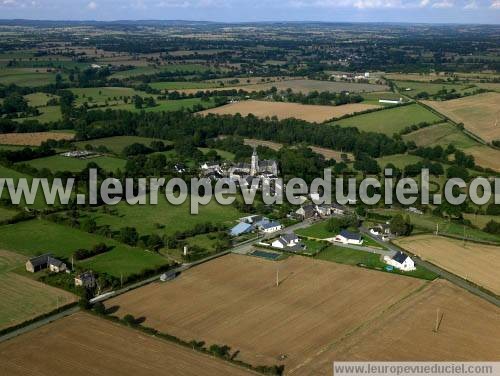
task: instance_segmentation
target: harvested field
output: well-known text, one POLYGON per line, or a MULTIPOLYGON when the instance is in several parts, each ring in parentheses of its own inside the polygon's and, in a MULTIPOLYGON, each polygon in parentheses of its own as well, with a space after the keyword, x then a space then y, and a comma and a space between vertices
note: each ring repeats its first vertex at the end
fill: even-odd
POLYGON ((285 364, 285 371, 300 368, 299 374, 305 374, 321 349, 328 348, 342 337, 368 320, 379 315, 389 307, 423 286, 425 282, 418 279, 399 276, 297 256, 278 262, 240 255, 227 255, 191 269, 169 283, 153 283, 107 301, 107 307, 118 306, 117 315, 122 316, 129 313, 137 317, 145 317, 144 325, 152 327, 187 340, 202 340, 209 344, 216 343, 229 345, 233 350, 240 350, 239 358, 254 364, 285 364), (280 287, 275 286, 276 267, 280 269, 280 287), (286 359, 280 361, 281 355, 286 355, 286 359))
POLYGON ((27 259, 21 255, 11 252, 0 250, 0 329, 12 326, 55 309, 59 306, 76 301, 76 297, 70 293, 44 284, 23 276, 16 274, 12 270, 22 266, 27 259))
POLYGON ((346 115, 355 113, 379 107, 375 105, 359 104, 349 104, 338 106, 302 105, 303 104, 280 102, 273 102, 249 100, 230 104, 200 112, 202 114, 206 114, 210 113, 222 115, 229 114, 233 115, 239 113, 243 116, 250 114, 263 118, 275 116, 280 119, 291 118, 295 118, 305 120, 311 122, 321 122, 346 115))
POLYGON ((397 240, 395 243, 412 253, 451 272, 487 289, 497 294, 500 294, 500 275, 498 272, 500 269, 500 247, 492 246, 469 242, 464 246, 462 241, 431 235, 419 235, 397 240))
POLYGON ((180 376, 217 375, 238 376, 255 374, 219 360, 183 347, 145 335, 133 329, 84 313, 77 313, 71 316, 56 321, 23 335, 0 344, 0 361, 3 371, 12 376, 19 375, 93 375, 120 376, 125 375, 161 375, 180 376))
POLYGON ((457 123, 463 123, 466 129, 488 142, 498 139, 500 139, 500 128, 499 124, 500 108, 500 93, 495 93, 491 92, 447 101, 424 101, 424 103, 445 115, 457 123))
POLYGON ((496 171, 500 171, 500 150, 492 148, 488 146, 482 145, 477 146, 473 147, 464 150, 465 153, 473 156, 477 165, 487 168, 490 168, 496 171))
POLYGON ((14 145, 18 145, 39 146, 41 143, 50 139, 59 140, 69 140, 73 139, 74 135, 73 133, 55 132, 32 132, 30 133, 10 133, 0 134, 0 144, 14 145))
MULTIPOLYGON (((334 159, 338 161, 342 161, 341 154, 346 154, 350 160, 355 157, 350 153, 345 153, 331 149, 324 148, 315 146, 308 146, 314 152, 321 155, 326 159, 334 159)), ((252 139, 244 139, 244 144, 254 147, 261 146, 267 147, 273 150, 280 150, 283 146, 282 144, 264 140, 252 139)))
POLYGON ((428 285, 421 291, 392 308, 382 316, 374 318, 372 322, 363 327, 317 358, 311 366, 313 371, 309 373, 296 372, 301 375, 330 374, 332 360, 363 361, 498 361, 498 350, 500 346, 500 337, 492 334, 500 325, 500 309, 465 291, 444 280, 436 280, 428 285), (434 332, 435 323, 438 309, 441 317, 441 322, 437 333, 434 332))

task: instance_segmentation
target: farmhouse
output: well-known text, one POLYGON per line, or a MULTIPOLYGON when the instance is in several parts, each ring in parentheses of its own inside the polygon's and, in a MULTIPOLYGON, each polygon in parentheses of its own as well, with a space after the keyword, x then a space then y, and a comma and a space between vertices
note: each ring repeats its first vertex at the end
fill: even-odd
POLYGON ((91 271, 87 271, 77 275, 74 279, 75 286, 81 286, 87 288, 91 288, 95 286, 96 282, 96 280, 94 275, 91 271))
POLYGON ((26 262, 25 266, 27 271, 32 273, 49 268, 50 271, 57 273, 66 270, 66 265, 61 261, 52 257, 51 253, 47 253, 30 259, 26 262))
POLYGON ((66 264, 63 262, 57 259, 50 257, 49 256, 47 264, 50 271, 56 273, 58 273, 66 270, 66 264))
POLYGON ((310 204, 306 205, 305 205, 298 209, 297 209, 295 213, 301 218, 304 220, 305 219, 311 218, 317 215, 316 210, 316 209, 314 205, 310 204))
POLYGON ((74 151, 70 151, 62 153, 61 155, 65 157, 82 159, 86 159, 90 157, 94 157, 97 156, 95 152, 89 151, 83 150, 85 151, 77 150, 72 150, 74 151))
POLYGON ((334 240, 341 243, 346 244, 361 245, 363 244, 363 240, 360 234, 352 233, 346 230, 341 230, 340 234, 335 237, 334 240))
POLYGON ((332 211, 331 210, 331 206, 323 204, 321 205, 316 205, 315 209, 318 214, 322 217, 325 217, 331 215, 332 211))
POLYGON ((414 262, 409 256, 404 253, 400 251, 393 256, 392 257, 388 256, 384 256, 384 261, 389 265, 391 265, 403 271, 411 271, 416 269, 414 263, 414 262))
POLYGON ((374 235, 381 236, 385 235, 387 236, 391 235, 390 226, 389 224, 379 224, 371 228, 370 229, 370 233, 374 235))

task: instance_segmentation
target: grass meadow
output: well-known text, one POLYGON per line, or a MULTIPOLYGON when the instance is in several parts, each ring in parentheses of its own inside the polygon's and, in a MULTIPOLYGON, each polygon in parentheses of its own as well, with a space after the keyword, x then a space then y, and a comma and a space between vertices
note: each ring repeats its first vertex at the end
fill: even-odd
POLYGON ((74 158, 57 155, 35 159, 24 163, 30 164, 29 165, 38 169, 46 168, 53 172, 62 171, 78 172, 84 169, 87 165, 89 163, 93 162, 103 169, 110 172, 114 172, 119 169, 123 170, 126 164, 126 160, 114 157, 104 156, 99 156, 94 158, 84 159, 74 158))
POLYGON ((336 121, 333 123, 345 127, 357 127, 360 131, 371 132, 376 132, 383 133, 390 136, 404 129, 405 127, 422 122, 434 122, 441 119, 437 115, 417 104, 408 105, 394 108, 390 108, 383 110, 359 115, 336 121))
POLYGON ((35 219, 15 224, 0 226, 0 249, 8 250, 29 257, 49 252, 53 253, 57 257, 69 259, 75 250, 82 248, 88 249, 99 243, 104 243, 114 248, 110 251, 79 262, 76 264, 99 272, 106 272, 117 277, 123 273, 124 277, 147 268, 154 268, 166 264, 167 260, 158 254, 125 245, 114 240, 91 234, 66 226, 47 221, 35 219))

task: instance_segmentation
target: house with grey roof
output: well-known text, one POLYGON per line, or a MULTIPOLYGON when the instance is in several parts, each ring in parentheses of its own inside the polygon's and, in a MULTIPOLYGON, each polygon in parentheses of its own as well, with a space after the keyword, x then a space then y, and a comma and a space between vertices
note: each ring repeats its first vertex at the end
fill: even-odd
POLYGON ((391 257, 389 256, 384 256, 384 261, 389 265, 391 265, 398 269, 402 270, 403 271, 411 271, 416 269, 414 262, 408 255, 400 251, 398 251, 395 255, 391 257))
POLYGON ((27 271, 32 273, 49 268, 50 271, 57 273, 66 270, 66 264, 63 262, 53 257, 51 253, 46 253, 35 257, 28 260, 25 265, 27 271))

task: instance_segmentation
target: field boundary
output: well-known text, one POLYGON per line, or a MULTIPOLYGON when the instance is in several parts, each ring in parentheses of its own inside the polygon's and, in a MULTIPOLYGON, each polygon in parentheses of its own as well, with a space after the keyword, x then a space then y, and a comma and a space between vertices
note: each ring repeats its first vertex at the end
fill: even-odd
POLYGON ((34 325, 33 329, 51 322, 58 318, 50 319, 54 316, 63 315, 63 317, 76 312, 78 307, 79 302, 75 301, 67 304, 45 313, 12 326, 0 330, 0 343, 14 337, 22 333, 24 328, 29 329, 28 327, 34 325), (12 335, 8 335, 17 331, 21 331, 20 333, 12 335))
POLYGON ((463 133, 467 136, 483 145, 489 145, 488 143, 479 136, 471 132, 464 127, 459 127, 459 124, 447 116, 441 113, 430 106, 421 102, 422 101, 416 101, 425 108, 437 115, 443 118, 445 121, 450 123, 456 127, 463 133))
MULTIPOLYGON (((92 310, 87 310, 85 311, 98 317, 131 329, 139 331, 154 338, 177 345, 184 348, 189 348, 198 353, 203 354, 217 360, 225 362, 260 375, 282 375, 284 370, 284 366, 257 366, 240 360, 236 360, 234 355, 230 357, 218 356, 213 355, 209 350, 202 346, 197 346, 194 344, 196 340, 187 341, 167 333, 161 332, 151 327, 145 326, 141 324, 129 324, 124 320, 112 315, 98 313, 92 310)), ((237 354, 240 352, 237 350, 237 354)))

